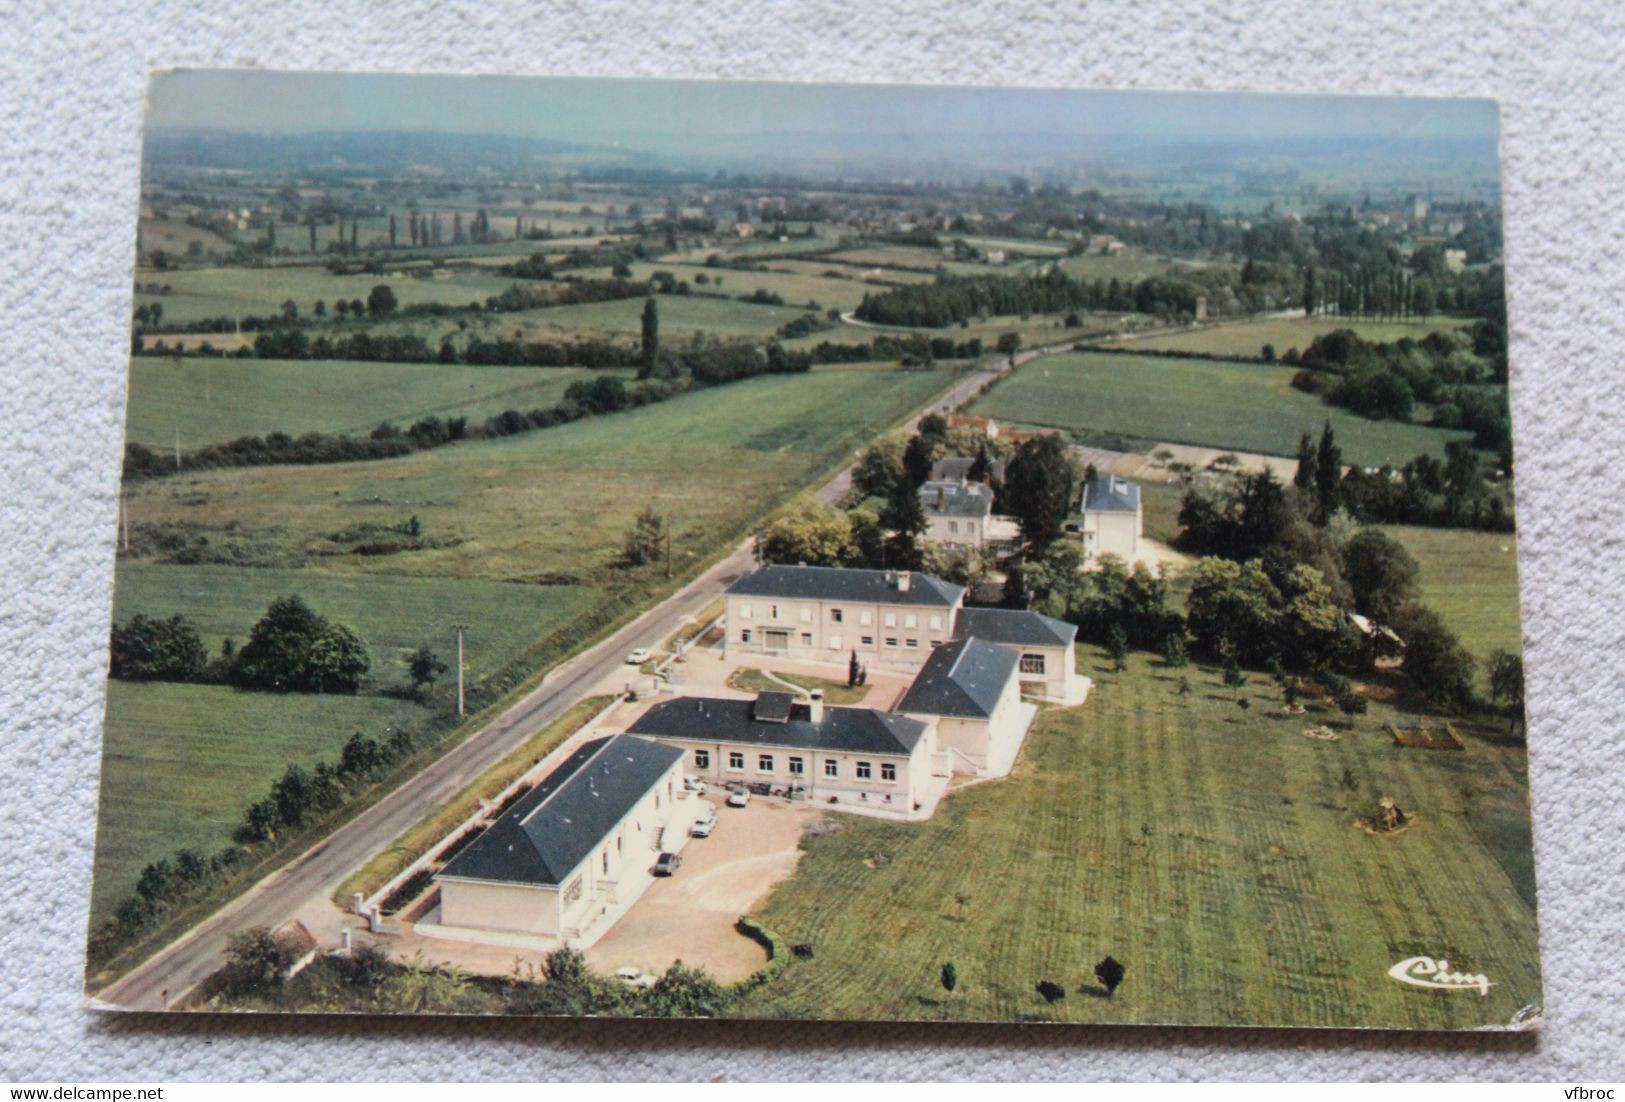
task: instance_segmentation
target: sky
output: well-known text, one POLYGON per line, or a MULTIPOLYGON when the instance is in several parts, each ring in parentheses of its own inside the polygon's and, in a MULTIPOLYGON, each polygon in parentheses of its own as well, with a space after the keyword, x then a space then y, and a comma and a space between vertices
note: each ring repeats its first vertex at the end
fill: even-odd
POLYGON ((760 149, 764 134, 801 142, 827 136, 849 142, 867 135, 908 135, 925 148, 1000 139, 1013 133, 1051 136, 1062 145, 1131 136, 1170 143, 1342 139, 1443 139, 1497 142, 1498 114, 1494 101, 1383 97, 861 85, 203 70, 155 72, 149 87, 149 128, 195 127, 255 132, 403 130, 495 134, 633 147, 659 153, 722 151, 749 142, 760 149))

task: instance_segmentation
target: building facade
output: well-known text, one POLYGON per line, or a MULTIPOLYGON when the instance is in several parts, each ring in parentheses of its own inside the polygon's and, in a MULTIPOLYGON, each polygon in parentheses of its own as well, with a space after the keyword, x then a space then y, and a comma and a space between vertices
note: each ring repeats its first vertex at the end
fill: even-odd
POLYGON ((900 712, 935 724, 938 749, 948 755, 950 770, 989 776, 1005 775, 1011 767, 1036 709, 1021 700, 1018 673, 1020 655, 1011 649, 974 638, 959 638, 936 649, 896 708, 900 712))
POLYGON ((956 636, 973 637, 1011 649, 1018 655, 1018 678, 1022 695, 1068 706, 1080 704, 1086 698, 1090 681, 1076 672, 1075 655, 1076 626, 1034 611, 968 607, 960 610, 956 623, 956 636))
POLYGON ((1067 522, 1066 529, 1081 539, 1087 560, 1093 561, 1107 554, 1116 555, 1131 564, 1140 558, 1143 520, 1140 486, 1112 474, 1087 481, 1080 496, 1079 512, 1067 522))

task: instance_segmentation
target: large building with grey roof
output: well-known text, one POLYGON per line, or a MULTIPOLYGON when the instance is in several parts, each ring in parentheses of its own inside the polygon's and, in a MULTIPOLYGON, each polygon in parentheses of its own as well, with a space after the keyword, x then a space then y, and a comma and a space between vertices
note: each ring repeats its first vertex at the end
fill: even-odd
POLYGON ((587 741, 542 780, 529 789, 437 874, 441 898, 438 927, 532 935, 582 947, 590 943, 652 883, 652 867, 663 849, 679 847, 699 808, 684 787, 681 749, 625 734, 587 741))
POLYGON ((1076 626, 1035 611, 994 608, 967 607, 960 610, 955 627, 955 638, 972 637, 1007 648, 1018 655, 1018 675, 1023 695, 1070 706, 1082 703, 1088 691, 1089 681, 1077 674, 1075 663, 1076 626))
POLYGON ((896 707, 899 712, 933 722, 938 750, 950 759, 945 763, 951 771, 993 775, 1005 773, 1013 763, 1035 710, 1022 702, 1017 671, 1021 656, 1017 651, 973 637, 962 637, 936 648, 896 707))

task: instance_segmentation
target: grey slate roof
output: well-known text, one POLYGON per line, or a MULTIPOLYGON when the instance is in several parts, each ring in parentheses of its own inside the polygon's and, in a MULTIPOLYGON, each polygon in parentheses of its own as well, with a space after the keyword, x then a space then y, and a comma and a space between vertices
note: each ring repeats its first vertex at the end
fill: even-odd
POLYGON ((964 588, 923 573, 912 572, 908 591, 896 589, 896 576, 900 572, 811 566, 767 565, 735 581, 727 590, 729 595, 939 607, 954 607, 963 595, 964 588))
MULTIPOLYGON (((929 478, 934 481, 963 481, 970 477, 970 470, 976 461, 976 457, 959 456, 945 456, 934 463, 929 478)), ((1003 460, 989 458, 989 477, 1002 482, 1004 470, 1003 460)))
POLYGON ((757 694, 753 712, 754 718, 761 722, 786 723, 791 717, 796 696, 789 692, 763 691, 757 694))
POLYGON ((681 749, 619 734, 615 736, 589 741, 509 808, 487 831, 451 860, 438 876, 556 887, 595 849, 614 827, 683 755, 681 749))
POLYGON ((820 751, 910 755, 926 729, 924 724, 905 716, 866 708, 827 707, 819 724, 811 723, 807 706, 796 704, 788 723, 764 722, 754 719, 755 700, 688 697, 657 703, 631 725, 627 733, 649 738, 667 738, 820 751))
POLYGON ((918 490, 923 510, 929 515, 957 517, 986 517, 992 514, 993 494, 990 488, 980 483, 968 483, 937 481, 928 481, 918 490))
POLYGON ((1140 505, 1140 485, 1110 474, 1086 483, 1082 498, 1082 509, 1086 512, 1138 512, 1140 505))
POLYGON ((1078 628, 1066 622, 1031 610, 965 607, 956 614, 955 638, 974 637, 988 642, 1016 646, 1073 646, 1078 628))
POLYGON ((1019 659, 1015 651, 975 638, 960 638, 936 648, 897 707, 901 712, 941 716, 984 718, 989 717, 1011 678, 1015 676, 1019 659))

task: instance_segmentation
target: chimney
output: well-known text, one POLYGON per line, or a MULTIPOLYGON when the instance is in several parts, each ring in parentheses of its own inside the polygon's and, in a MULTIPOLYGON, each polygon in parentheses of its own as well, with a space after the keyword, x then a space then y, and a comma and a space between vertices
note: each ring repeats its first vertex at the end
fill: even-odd
POLYGON ((824 716, 824 692, 820 689, 810 690, 809 699, 809 719, 814 725, 822 723, 824 716))
POLYGON ((900 592, 909 592, 911 585, 911 576, 909 571, 898 571, 896 574, 896 589, 900 592))
POLYGON ((945 508, 945 487, 939 485, 937 492, 936 508, 939 512, 945 508))

